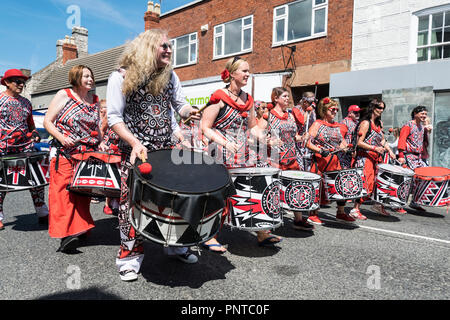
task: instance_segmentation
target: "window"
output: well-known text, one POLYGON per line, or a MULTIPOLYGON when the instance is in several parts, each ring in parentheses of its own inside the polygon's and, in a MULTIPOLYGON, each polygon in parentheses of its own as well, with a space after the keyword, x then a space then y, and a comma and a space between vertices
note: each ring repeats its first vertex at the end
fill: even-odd
POLYGON ((178 67, 186 65, 193 64, 197 62, 197 33, 193 33, 173 39, 171 41, 173 48, 173 66, 178 67))
POLYGON ((253 25, 253 16, 248 16, 243 18, 215 26, 214 31, 214 58, 220 58, 252 51, 253 25))
POLYGON ((303 40, 326 35, 328 0, 300 0, 281 6, 274 8, 273 39, 274 45, 303 40))
POLYGON ((445 11, 431 13, 418 16, 417 52, 417 61, 428 61, 432 60, 450 58, 450 8, 445 11))

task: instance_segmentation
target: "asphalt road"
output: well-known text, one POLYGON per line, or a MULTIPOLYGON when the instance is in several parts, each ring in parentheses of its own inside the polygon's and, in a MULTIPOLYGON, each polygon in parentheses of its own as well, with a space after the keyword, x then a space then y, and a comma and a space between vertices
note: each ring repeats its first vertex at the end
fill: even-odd
POLYGON ((287 214, 284 219, 285 224, 273 232, 285 238, 276 248, 261 248, 256 245, 255 236, 248 232, 224 227, 219 236, 220 241, 228 245, 228 252, 223 255, 202 251, 197 264, 187 265, 163 255, 162 246, 146 240, 145 247, 145 257, 139 278, 136 282, 127 283, 120 280, 115 264, 119 243, 118 223, 116 217, 104 215, 102 211, 103 203, 93 204, 90 209, 97 224, 86 243, 79 249, 79 253, 70 255, 56 252, 60 240, 50 238, 45 227, 39 226, 33 209, 31 197, 28 191, 9 193, 4 203, 5 219, 5 229, 0 232, 0 284, 1 300, 64 299, 107 300, 115 299, 136 300, 311 300, 381 300, 450 299, 450 217, 445 208, 435 208, 424 214, 407 208, 407 215, 394 214, 390 217, 383 217, 369 211, 370 207, 363 206, 363 212, 369 219, 351 226, 336 222, 334 217, 335 207, 321 209, 319 215, 327 223, 323 226, 318 226, 313 233, 294 230, 291 226, 292 216, 287 214))

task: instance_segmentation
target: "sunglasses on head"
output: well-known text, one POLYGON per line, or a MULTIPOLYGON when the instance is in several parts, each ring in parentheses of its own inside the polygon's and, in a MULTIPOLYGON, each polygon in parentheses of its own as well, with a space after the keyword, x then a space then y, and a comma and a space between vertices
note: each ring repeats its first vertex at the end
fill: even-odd
POLYGON ((169 47, 172 51, 172 44, 168 42, 166 42, 162 44, 161 47, 165 50, 169 49, 169 47))
POLYGON ((242 58, 241 57, 237 56, 235 57, 234 58, 232 64, 233 64, 242 58))

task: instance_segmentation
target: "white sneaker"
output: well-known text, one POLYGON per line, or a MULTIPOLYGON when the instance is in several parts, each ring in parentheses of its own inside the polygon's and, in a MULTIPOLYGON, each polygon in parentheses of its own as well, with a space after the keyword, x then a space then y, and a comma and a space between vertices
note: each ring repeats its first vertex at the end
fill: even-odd
POLYGON ((121 280, 126 281, 128 282, 137 280, 138 277, 136 272, 133 270, 124 270, 119 272, 121 280))
POLYGON ((368 219, 367 218, 366 216, 362 215, 359 209, 358 209, 355 208, 350 211, 349 216, 355 219, 364 220, 368 219))
POLYGON ((186 253, 178 255, 176 255, 176 258, 181 261, 185 263, 192 264, 197 263, 198 261, 198 257, 195 255, 189 252, 186 252, 186 253))

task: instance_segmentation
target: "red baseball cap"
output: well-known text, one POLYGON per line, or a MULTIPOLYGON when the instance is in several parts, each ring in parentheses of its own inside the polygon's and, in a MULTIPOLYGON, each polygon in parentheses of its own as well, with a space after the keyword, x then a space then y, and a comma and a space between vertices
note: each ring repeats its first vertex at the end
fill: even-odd
POLYGON ((6 86, 5 80, 9 78, 15 77, 19 77, 24 79, 25 81, 29 79, 29 77, 25 76, 20 70, 16 69, 10 69, 8 70, 7 70, 1 80, 1 84, 5 86, 6 86))
POLYGON ((355 105, 351 105, 348 109, 348 112, 353 112, 351 111, 357 112, 361 111, 360 110, 359 106, 355 105))

